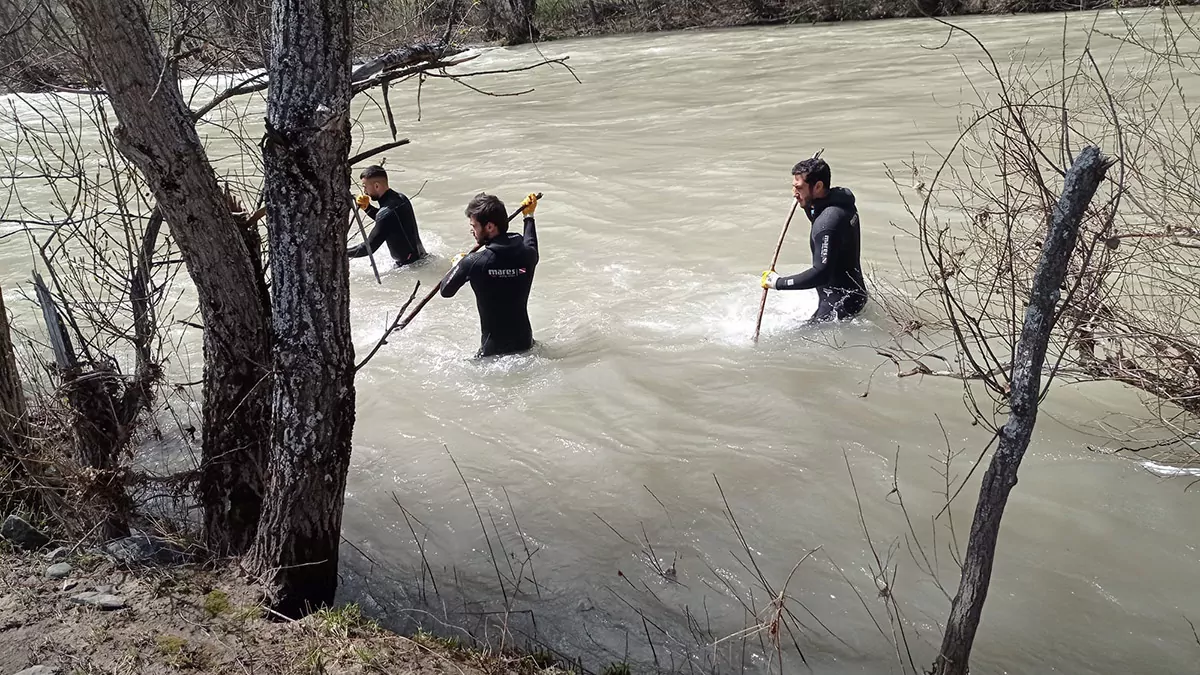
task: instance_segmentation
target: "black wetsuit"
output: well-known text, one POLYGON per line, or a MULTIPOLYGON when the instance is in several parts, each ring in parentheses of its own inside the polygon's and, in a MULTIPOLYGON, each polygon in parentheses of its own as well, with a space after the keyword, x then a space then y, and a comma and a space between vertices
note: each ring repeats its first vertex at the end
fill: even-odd
POLYGON ((510 232, 497 237, 475 252, 462 259, 442 280, 441 293, 442 297, 452 297, 469 280, 475 295, 481 330, 481 346, 476 356, 481 357, 522 352, 533 346, 532 330, 527 310, 527 303, 539 257, 534 217, 525 216, 523 236, 510 232))
POLYGON ((390 253, 397 266, 407 265, 423 258, 428 254, 421 241, 415 216, 411 203, 405 195, 389 189, 378 200, 380 208, 370 205, 364 211, 376 222, 367 238, 366 242, 348 249, 349 258, 364 257, 374 252, 386 241, 390 253))
POLYGON ((814 322, 847 319, 861 312, 868 299, 867 289, 862 276, 860 258, 860 224, 854 196, 848 188, 834 187, 826 197, 815 201, 806 213, 812 225, 810 239, 813 261, 812 268, 798 274, 777 279, 776 286, 778 290, 816 289, 819 300, 819 307, 809 321, 814 322))

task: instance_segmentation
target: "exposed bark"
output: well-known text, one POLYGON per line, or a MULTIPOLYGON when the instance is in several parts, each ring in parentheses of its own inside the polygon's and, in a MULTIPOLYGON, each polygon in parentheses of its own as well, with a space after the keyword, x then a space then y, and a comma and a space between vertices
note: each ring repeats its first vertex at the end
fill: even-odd
POLYGON ((28 436, 25 415, 25 402, 23 390, 17 367, 3 295, 0 290, 0 455, 17 450, 28 436))
POLYGON ((152 34, 143 4, 138 0, 66 0, 87 46, 90 62, 103 81, 120 124, 113 132, 120 150, 142 171, 180 248, 196 288, 204 324, 204 351, 205 357, 201 497, 205 510, 205 534, 208 546, 217 554, 243 553, 252 542, 260 511, 268 436, 270 332, 260 296, 247 291, 258 286, 250 252, 229 209, 197 133, 170 64, 165 61, 152 34))
POLYGON ((296 617, 332 601, 336 588, 342 513, 354 418, 353 348, 349 323, 349 269, 345 249, 349 203, 348 165, 351 97, 349 11, 346 0, 274 0, 272 42, 264 156, 266 198, 271 259, 275 383, 272 402, 271 468, 263 517, 248 564, 272 590, 277 611, 296 617))
POLYGON ((1062 194, 1052 214, 1037 270, 1035 274, 1011 376, 1010 415, 1005 425, 1000 429, 998 447, 984 476, 971 530, 959 588, 952 605, 940 652, 934 665, 934 675, 961 675, 968 672, 970 654, 988 590, 1001 521, 1009 494, 1017 482, 1017 472, 1030 441, 1037 417, 1043 364, 1055 317, 1055 310, 1084 214, 1109 166, 1097 147, 1085 147, 1066 175, 1062 194))

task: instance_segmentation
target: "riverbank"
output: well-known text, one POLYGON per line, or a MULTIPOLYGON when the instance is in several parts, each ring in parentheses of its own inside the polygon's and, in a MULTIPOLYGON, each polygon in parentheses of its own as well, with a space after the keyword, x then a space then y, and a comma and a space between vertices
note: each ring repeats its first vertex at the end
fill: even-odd
POLYGON ((457 673, 464 675, 552 675, 565 672, 538 655, 484 653, 426 633, 404 636, 386 631, 351 604, 317 612, 299 621, 282 620, 264 608, 259 591, 230 569, 189 565, 143 566, 125 564, 105 553, 69 553, 67 548, 44 547, 36 552, 20 552, 7 542, 0 542, 0 674, 40 675, 90 672, 145 674, 188 672, 197 674, 239 672, 352 674, 375 672, 398 672, 426 675, 457 673))
MULTIPOLYGON (((1060 0, 740 0, 722 3, 687 0, 660 0, 656 2, 639 2, 635 0, 555 0, 550 2, 538 2, 535 24, 544 40, 557 38, 704 28, 716 28, 794 23, 798 24, 858 21, 929 16, 951 17, 990 14, 1011 14, 1085 11, 1101 9, 1148 7, 1168 4, 1155 0, 1137 0, 1115 3, 1110 0, 1084 0, 1080 3, 1060 0)), ((1193 0, 1172 4, 1191 5, 1197 3, 1193 0)))
MULTIPOLYGON (((1165 3, 1158 0, 1084 0, 1075 3, 1064 0, 742 0, 721 3, 690 0, 545 0, 535 3, 531 34, 538 41, 607 35, 763 25, 825 23, 937 16, 959 16, 1090 11, 1103 9, 1200 4, 1200 0, 1185 0, 1165 3)), ((482 9, 487 3, 463 3, 452 0, 382 0, 354 17, 352 55, 361 61, 399 47, 444 39, 462 46, 504 45, 509 41, 496 24, 495 15, 482 9)), ((0 39, 0 61, 10 64, 0 81, 0 93, 50 91, 59 88, 86 88, 88 84, 81 58, 68 52, 48 51, 47 43, 71 42, 65 34, 73 32, 69 13, 52 7, 46 10, 54 19, 38 22, 36 14, 26 27, 0 39), (37 28, 44 23, 45 36, 37 28)), ((268 20, 260 9, 260 16, 239 22, 220 21, 205 27, 204 38, 180 55, 177 63, 182 76, 193 77, 262 68, 261 54, 267 51, 268 20), (263 28, 253 29, 255 19, 263 28)))

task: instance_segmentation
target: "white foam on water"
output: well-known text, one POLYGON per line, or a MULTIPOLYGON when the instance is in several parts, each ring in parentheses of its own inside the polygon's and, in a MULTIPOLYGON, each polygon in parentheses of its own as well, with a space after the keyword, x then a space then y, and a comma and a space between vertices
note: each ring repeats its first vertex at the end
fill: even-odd
MULTIPOLYGON (((626 321, 626 325, 649 332, 659 339, 666 335, 675 337, 669 345, 677 346, 682 342, 715 342, 733 346, 751 345, 763 291, 753 279, 717 280, 709 278, 692 281, 675 288, 681 299, 674 302, 666 302, 626 321)), ((784 334, 797 330, 816 310, 818 303, 815 291, 803 290, 785 292, 769 291, 759 335, 764 336, 784 334)))
POLYGON ((1151 473, 1160 477, 1178 477, 1183 476, 1200 477, 1200 467, 1178 467, 1166 465, 1151 461, 1145 461, 1140 463, 1141 466, 1151 473))

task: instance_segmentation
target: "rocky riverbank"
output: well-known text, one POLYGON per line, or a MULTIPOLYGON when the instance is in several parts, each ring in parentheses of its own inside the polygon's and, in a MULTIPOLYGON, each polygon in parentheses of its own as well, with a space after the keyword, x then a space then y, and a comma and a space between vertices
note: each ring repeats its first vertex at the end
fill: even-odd
POLYGON ((564 672, 536 655, 483 653, 425 633, 406 637, 383 630, 352 604, 317 612, 299 621, 286 620, 265 609, 260 592, 232 568, 192 564, 185 545, 140 533, 92 549, 54 540, 19 518, 10 516, 3 522, 0 545, 0 675, 40 675, 99 672, 121 674, 268 672, 289 674, 399 672, 421 675, 456 673, 464 675, 551 674, 564 672))

